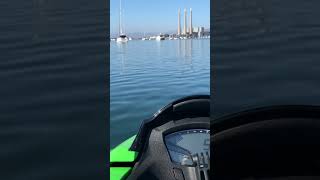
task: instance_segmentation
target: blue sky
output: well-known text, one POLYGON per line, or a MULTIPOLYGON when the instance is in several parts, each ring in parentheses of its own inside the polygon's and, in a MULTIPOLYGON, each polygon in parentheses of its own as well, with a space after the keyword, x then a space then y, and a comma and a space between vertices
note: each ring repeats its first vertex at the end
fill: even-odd
MULTIPOLYGON (((176 31, 177 27, 178 9, 179 7, 181 10, 181 26, 183 26, 183 9, 187 8, 189 16, 189 9, 192 8, 193 14, 193 27, 202 26, 209 29, 210 23, 210 0, 145 0, 122 0, 123 16, 123 22, 124 28, 126 33, 135 32, 154 32, 156 33, 172 31, 176 31)), ((113 34, 118 33, 119 21, 119 0, 110 0, 110 33, 113 34)))

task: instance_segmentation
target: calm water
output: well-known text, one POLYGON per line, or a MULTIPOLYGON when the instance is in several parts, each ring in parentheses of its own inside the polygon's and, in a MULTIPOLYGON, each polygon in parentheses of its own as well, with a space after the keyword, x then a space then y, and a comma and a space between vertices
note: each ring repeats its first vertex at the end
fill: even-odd
POLYGON ((216 1, 214 8, 212 9, 214 17, 213 33, 214 39, 214 49, 213 54, 215 62, 214 70, 216 75, 214 87, 214 106, 213 115, 216 116, 253 107, 278 104, 313 104, 320 105, 320 85, 319 81, 320 67, 320 25, 319 16, 320 1, 312 0, 308 1, 298 0, 272 0, 266 1, 232 0, 230 1, 216 1))
POLYGON ((107 17, 106 2, 102 1, 84 1, 43 0, 23 1, 12 0, 0 2, 0 80, 1 84, 0 93, 0 137, 1 141, 0 158, 0 178, 8 180, 35 179, 103 179, 106 161, 103 157, 107 142, 105 126, 107 117, 105 108, 106 104, 104 98, 107 90, 105 84, 107 43, 106 38, 107 27, 106 22, 107 17))
POLYGON ((110 57, 110 86, 110 107, 111 147, 115 146, 124 140, 136 133, 142 120, 148 118, 160 108, 172 101, 178 98, 189 95, 198 94, 210 94, 210 40, 166 40, 164 41, 131 41, 126 44, 118 44, 115 42, 111 42, 110 57))

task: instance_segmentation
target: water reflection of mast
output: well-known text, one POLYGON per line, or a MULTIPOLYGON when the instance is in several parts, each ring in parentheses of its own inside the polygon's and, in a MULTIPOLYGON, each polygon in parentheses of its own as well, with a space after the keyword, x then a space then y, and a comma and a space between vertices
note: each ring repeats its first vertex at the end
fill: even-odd
POLYGON ((181 40, 178 40, 178 45, 177 52, 177 56, 180 57, 181 55, 181 40))
POLYGON ((126 54, 126 44, 123 43, 119 44, 121 43, 117 43, 118 48, 119 50, 121 62, 120 69, 121 69, 120 72, 121 75, 125 74, 125 70, 126 54))

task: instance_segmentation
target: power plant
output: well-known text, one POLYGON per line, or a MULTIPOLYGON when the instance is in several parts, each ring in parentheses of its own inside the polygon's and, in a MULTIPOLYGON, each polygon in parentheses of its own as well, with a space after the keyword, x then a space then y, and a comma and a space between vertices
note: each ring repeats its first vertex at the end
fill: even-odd
MULTIPOLYGON (((210 32, 206 31, 204 27, 194 27, 193 24, 193 12, 191 7, 189 10, 189 17, 188 15, 187 8, 184 8, 183 20, 183 24, 181 24, 182 19, 181 16, 181 10, 179 7, 178 11, 178 15, 177 32, 170 35, 165 33, 165 34, 160 33, 160 35, 148 35, 150 36, 146 37, 145 33, 142 38, 138 39, 145 40, 164 40, 169 39, 167 40, 187 39, 198 38, 205 39, 210 38, 210 32)), ((120 35, 122 31, 121 25, 120 28, 120 35)), ((117 40, 117 42, 119 38, 115 39, 110 39, 113 40, 117 40)))
MULTIPOLYGON (((194 35, 194 31, 192 19, 192 8, 190 8, 190 13, 189 20, 188 17, 187 10, 185 7, 184 11, 183 24, 184 22, 183 26, 183 30, 181 33, 181 16, 180 7, 178 10, 178 22, 177 35, 180 36, 192 36, 194 35), (188 22, 187 23, 187 19, 190 21, 188 22), (189 22, 189 27, 188 28, 188 24, 189 22)), ((198 33, 197 34, 198 36, 198 33)))
MULTIPOLYGON (((181 18, 181 10, 182 9, 178 8, 178 15, 177 32, 175 33, 170 34, 166 33, 161 33, 157 35, 152 34, 148 36, 146 36, 144 32, 144 34, 140 39, 140 37, 137 39, 146 40, 164 40, 169 39, 167 40, 186 39, 200 38, 203 39, 210 38, 210 31, 206 30, 205 29, 204 27, 200 26, 198 28, 197 24, 194 28, 193 23, 193 13, 192 8, 189 8, 189 17, 188 15, 187 8, 184 8, 183 21, 183 26, 181 23, 182 19, 181 18)), ((132 38, 126 36, 126 35, 123 30, 122 23, 122 13, 121 0, 120 1, 119 22, 119 34, 117 38, 111 38, 112 41, 122 42, 126 42, 130 40, 132 40, 132 38)))

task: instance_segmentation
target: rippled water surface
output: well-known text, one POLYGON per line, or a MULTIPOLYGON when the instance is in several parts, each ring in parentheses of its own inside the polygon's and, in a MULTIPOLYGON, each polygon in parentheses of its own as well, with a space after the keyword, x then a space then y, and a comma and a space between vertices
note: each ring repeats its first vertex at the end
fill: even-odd
POLYGON ((217 1, 213 9, 214 18, 213 22, 214 49, 213 53, 215 66, 214 100, 213 115, 216 116, 253 107, 278 104, 311 104, 320 105, 320 86, 319 82, 320 62, 320 23, 319 19, 320 15, 320 2, 315 0, 308 1, 298 0, 277 0, 261 1, 239 0, 233 0, 229 1, 217 1))
POLYGON ((118 44, 111 41, 110 58, 110 110, 111 116, 110 120, 111 134, 111 148, 133 135, 136 134, 142 120, 148 118, 159 109, 163 106, 178 98, 195 94, 209 94, 210 86, 210 42, 207 38, 202 40, 176 40, 154 41, 130 41, 126 44, 118 44))
POLYGON ((0 156, 1 168, 0 172, 1 179, 83 179, 102 178, 105 170, 96 171, 101 167, 101 162, 105 163, 105 159, 102 159, 105 146, 101 146, 101 141, 106 141, 105 124, 106 119, 104 103, 106 91, 104 87, 106 70, 106 51, 107 47, 106 36, 107 29, 106 25, 107 13, 105 9, 105 2, 99 1, 84 1, 43 0, 23 1, 12 0, 0 2, 0 80, 1 84, 0 93, 0 135, 1 143, 0 156), (92 128, 98 126, 102 129, 92 128))

